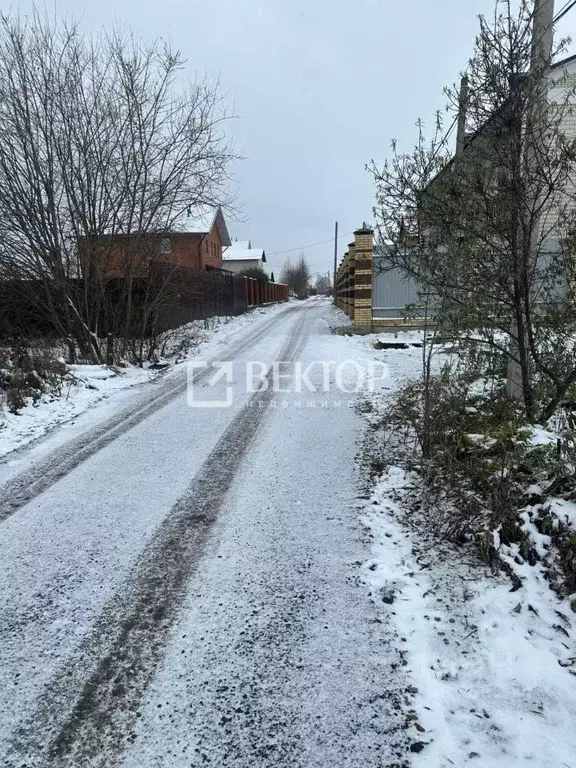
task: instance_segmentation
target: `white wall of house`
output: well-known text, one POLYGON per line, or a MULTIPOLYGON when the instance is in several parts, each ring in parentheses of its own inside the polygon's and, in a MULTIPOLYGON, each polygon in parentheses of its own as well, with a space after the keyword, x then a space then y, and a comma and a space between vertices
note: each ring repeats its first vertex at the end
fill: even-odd
MULTIPOLYGON (((560 129, 567 139, 573 140, 576 136, 576 61, 569 61, 565 65, 552 69, 550 75, 549 101, 553 110, 556 104, 564 113, 560 125, 560 129)), ((556 241, 564 234, 558 224, 558 220, 561 215, 573 215, 576 211, 576 176, 572 175, 567 184, 564 194, 559 195, 554 205, 549 205, 542 225, 543 231, 543 239, 550 242, 552 250, 556 241)))
POLYGON ((237 274, 249 268, 255 268, 264 269, 262 259, 239 260, 235 259, 228 260, 223 257, 222 267, 237 274))

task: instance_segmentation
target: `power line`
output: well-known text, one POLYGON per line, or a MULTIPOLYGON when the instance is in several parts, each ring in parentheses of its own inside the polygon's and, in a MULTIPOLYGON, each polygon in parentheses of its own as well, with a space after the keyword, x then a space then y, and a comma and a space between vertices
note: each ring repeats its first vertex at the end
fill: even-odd
MULTIPOLYGON (((329 253, 329 255, 315 259, 310 260, 305 257, 305 260, 309 267, 314 270, 321 268, 326 269, 330 266, 332 256, 329 253)), ((275 267, 267 261, 268 268, 280 269, 282 265, 278 266, 281 262, 277 262, 275 267)))
POLYGON ((556 23, 573 8, 576 4, 576 0, 569 0, 558 13, 554 18, 553 23, 556 23))
POLYGON ((321 267, 330 263, 330 258, 329 256, 323 259, 314 260, 310 262, 306 259, 307 264, 312 268, 317 268, 321 267))
MULTIPOLYGON (((297 247, 276 252, 268 253, 265 255, 271 256, 303 250, 330 242, 333 242, 333 238, 329 238, 329 239, 310 244, 297 247)), ((350 236, 354 232, 344 233, 345 234, 340 235, 338 239, 350 236)))

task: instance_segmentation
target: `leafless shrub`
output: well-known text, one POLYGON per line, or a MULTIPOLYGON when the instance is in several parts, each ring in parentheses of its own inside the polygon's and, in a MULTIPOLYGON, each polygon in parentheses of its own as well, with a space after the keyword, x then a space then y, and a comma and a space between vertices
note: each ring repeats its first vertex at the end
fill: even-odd
POLYGON ((412 381, 399 391, 389 408, 382 413, 374 427, 381 434, 381 452, 372 458, 384 466, 393 460, 419 472, 424 482, 424 499, 429 528, 439 536, 454 541, 474 540, 487 560, 493 555, 492 538, 495 530, 503 543, 518 543, 521 554, 530 561, 538 559, 522 529, 519 513, 529 503, 535 510, 533 523, 545 534, 553 535, 558 554, 558 572, 565 574, 556 580, 559 591, 565 590, 575 577, 572 560, 574 539, 565 527, 550 523, 547 504, 550 497, 559 495, 576 499, 576 432, 567 430, 558 444, 536 445, 531 443, 521 407, 506 396, 503 385, 498 389, 480 388, 472 376, 446 367, 425 386, 422 380, 412 381), (425 419, 424 398, 429 400, 428 414, 425 419))
POLYGON ((0 394, 5 400, 7 407, 12 413, 16 413, 24 407, 29 401, 37 402, 43 394, 49 393, 55 396, 60 395, 64 378, 67 373, 67 367, 49 346, 40 342, 20 339, 11 346, 0 349, 0 394))

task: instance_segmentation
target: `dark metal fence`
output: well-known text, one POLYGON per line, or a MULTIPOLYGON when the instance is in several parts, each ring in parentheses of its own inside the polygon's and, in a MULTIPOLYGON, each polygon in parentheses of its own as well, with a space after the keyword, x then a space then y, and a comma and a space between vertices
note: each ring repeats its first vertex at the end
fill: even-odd
POLYGON ((59 335, 59 330, 67 324, 59 314, 67 304, 66 294, 74 297, 74 303, 84 315, 84 322, 101 337, 108 335, 129 337, 154 334, 196 320, 214 316, 237 315, 244 313, 248 307, 287 299, 287 287, 275 283, 260 289, 254 280, 238 276, 226 270, 192 270, 158 263, 151 266, 149 277, 111 278, 88 284, 85 280, 71 280, 63 287, 47 281, 0 281, 0 337, 13 337, 18 334, 50 336, 59 335))
POLYGON ((178 268, 158 264, 154 267, 151 276, 152 291, 158 295, 157 304, 157 330, 166 330, 195 320, 215 316, 236 315, 244 313, 247 307, 243 290, 243 281, 230 272, 219 270, 211 270, 201 271, 178 268))

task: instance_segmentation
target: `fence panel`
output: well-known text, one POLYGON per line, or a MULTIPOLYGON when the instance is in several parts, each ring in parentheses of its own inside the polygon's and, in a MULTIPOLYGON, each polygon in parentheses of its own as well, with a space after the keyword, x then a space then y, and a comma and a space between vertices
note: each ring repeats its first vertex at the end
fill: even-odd
MULTIPOLYGON (((227 270, 193 270, 162 264, 154 264, 148 278, 110 278, 93 284, 82 280, 70 280, 67 285, 67 294, 76 296, 75 305, 84 308, 86 315, 83 320, 102 337, 110 334, 123 337, 140 336, 144 327, 147 333, 162 331, 196 320, 214 316, 236 315, 244 313, 249 306, 255 306, 266 301, 286 301, 288 292, 286 286, 277 284, 274 293, 271 287, 259 295, 257 280, 237 276, 227 270)), ((0 281, 0 336, 8 338, 18 334, 48 336, 59 335, 59 323, 54 324, 48 320, 47 305, 62 307, 66 305, 56 284, 38 281, 0 281)))
MULTIPOLYGON (((407 313, 416 316, 421 316, 423 311, 423 304, 420 287, 416 280, 410 276, 403 270, 397 267, 390 267, 385 256, 375 255, 373 259, 372 294, 372 319, 402 319, 406 317, 407 313)), ((434 315, 435 311, 429 306, 428 315, 434 315)))

